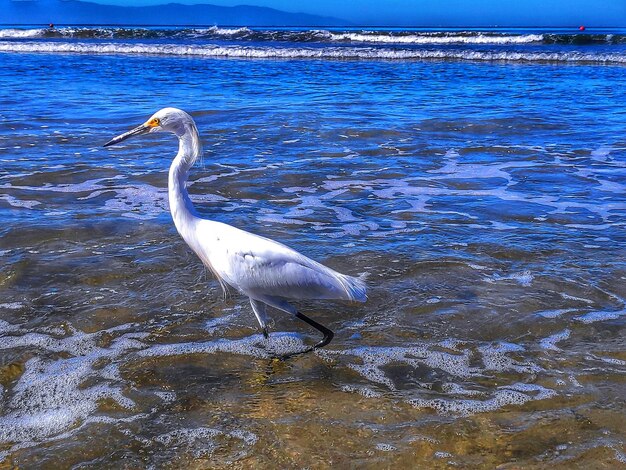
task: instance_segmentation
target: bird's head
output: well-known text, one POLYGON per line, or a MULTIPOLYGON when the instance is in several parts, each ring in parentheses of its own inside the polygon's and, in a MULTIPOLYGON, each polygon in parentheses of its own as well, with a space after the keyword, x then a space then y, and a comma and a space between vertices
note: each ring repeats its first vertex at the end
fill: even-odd
POLYGON ((165 131, 173 133, 180 137, 191 128, 195 129, 195 125, 192 118, 186 112, 176 108, 163 108, 154 114, 144 123, 127 132, 112 139, 103 146, 105 147, 114 145, 132 137, 154 132, 165 131))

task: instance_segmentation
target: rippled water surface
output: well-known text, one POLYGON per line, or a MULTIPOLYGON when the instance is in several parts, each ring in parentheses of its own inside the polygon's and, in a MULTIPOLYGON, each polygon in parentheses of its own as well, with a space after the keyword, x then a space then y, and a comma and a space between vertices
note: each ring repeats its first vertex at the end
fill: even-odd
POLYGON ((460 467, 615 468, 625 464, 625 350, 626 74, 620 65, 465 61, 289 60, 99 54, 33 53, 13 50, 0 55, 0 466, 31 468, 193 468, 460 467), (201 214, 281 241, 338 270, 353 275, 367 273, 370 298, 364 306, 304 301, 300 309, 335 331, 335 339, 326 349, 282 362, 270 359, 271 352, 292 351, 318 338, 307 326, 275 311, 269 343, 264 341, 246 299, 233 293, 224 300, 219 286, 176 233, 167 206, 167 170, 177 144, 171 135, 152 135, 104 150, 100 145, 166 106, 182 107, 196 118, 204 146, 203 161, 192 170, 189 192, 201 214))

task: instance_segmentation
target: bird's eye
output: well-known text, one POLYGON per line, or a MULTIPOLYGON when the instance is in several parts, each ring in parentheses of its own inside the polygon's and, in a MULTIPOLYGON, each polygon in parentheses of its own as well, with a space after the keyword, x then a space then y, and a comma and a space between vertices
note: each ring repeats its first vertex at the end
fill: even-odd
POLYGON ((151 127, 155 127, 160 125, 160 119, 158 118, 153 118, 153 119, 149 121, 148 126, 151 127))

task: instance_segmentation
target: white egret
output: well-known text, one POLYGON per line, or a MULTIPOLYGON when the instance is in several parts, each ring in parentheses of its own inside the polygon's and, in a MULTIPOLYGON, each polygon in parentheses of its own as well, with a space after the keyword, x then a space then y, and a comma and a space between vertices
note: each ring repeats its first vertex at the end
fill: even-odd
POLYGON ((265 338, 268 338, 267 323, 267 306, 289 313, 323 333, 323 339, 304 352, 325 346, 331 341, 334 335, 332 331, 301 313, 289 303, 287 299, 332 299, 364 302, 366 298, 366 286, 362 280, 339 273, 319 263, 276 241, 250 233, 220 222, 200 218, 195 210, 186 188, 189 170, 200 155, 201 149, 197 128, 192 118, 184 111, 173 108, 164 108, 156 113, 145 123, 107 142, 105 147, 119 143, 131 137, 164 130, 175 134, 179 140, 179 149, 170 167, 168 186, 170 210, 177 230, 185 241, 217 278, 222 287, 231 286, 249 298, 252 309, 259 323, 265 338))

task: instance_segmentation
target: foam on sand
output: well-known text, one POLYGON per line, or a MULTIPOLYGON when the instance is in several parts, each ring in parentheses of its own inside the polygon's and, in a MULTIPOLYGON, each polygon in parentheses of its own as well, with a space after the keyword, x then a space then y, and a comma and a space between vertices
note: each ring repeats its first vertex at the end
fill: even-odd
POLYGON ((121 327, 90 334, 75 331, 68 338, 57 338, 45 334, 29 333, 22 336, 4 336, 0 342, 0 349, 26 347, 53 352, 67 352, 73 356, 49 359, 42 355, 31 358, 26 362, 23 374, 12 388, 0 420, 0 444, 37 442, 56 436, 86 423, 98 408, 99 401, 106 398, 112 400, 124 409, 131 411, 135 403, 123 394, 118 370, 113 360, 128 352, 144 347, 139 340, 148 335, 144 333, 126 333, 113 340, 107 348, 96 345, 104 334, 113 333, 121 327), (96 370, 96 363, 105 365, 96 370))
MULTIPOLYGON (((495 374, 536 374, 544 370, 531 362, 520 362, 510 355, 524 354, 525 348, 512 343, 501 342, 482 344, 475 346, 456 341, 449 340, 444 342, 414 347, 364 347, 345 350, 322 350, 317 353, 323 357, 333 358, 368 381, 385 387, 392 392, 401 393, 407 403, 419 408, 429 408, 439 413, 465 415, 495 410, 507 405, 520 405, 533 400, 540 400, 554 396, 557 392, 536 384, 515 382, 487 388, 483 385, 472 384, 472 380, 495 374), (419 387, 409 390, 397 388, 392 372, 386 368, 393 365, 405 365, 415 370, 417 374, 424 377, 424 383, 419 387), (441 391, 432 399, 431 380, 440 382, 441 391)), ((357 393, 367 398, 380 398, 382 393, 364 385, 341 386, 341 391, 357 393)), ((504 379, 499 382, 509 381, 504 379)))
POLYGON ((268 340, 257 334, 239 339, 218 339, 213 341, 166 344, 156 345, 138 352, 139 357, 161 357, 194 354, 202 354, 229 353, 260 358, 269 358, 297 353, 309 348, 298 335, 291 333, 273 333, 268 340))
POLYGON ((183 449, 196 458, 204 458, 209 457, 219 446, 216 439, 223 437, 230 439, 236 439, 241 441, 248 446, 252 446, 256 443, 258 439, 256 435, 250 432, 241 430, 236 430, 229 432, 206 427, 200 427, 196 428, 181 428, 156 436, 154 441, 163 445, 168 448, 183 449))
POLYGON ((562 331, 541 340, 540 342, 540 346, 545 349, 556 351, 562 350, 556 346, 556 342, 562 341, 569 338, 571 333, 570 329, 566 329, 562 331))
POLYGON ((541 400, 550 398, 556 395, 556 391, 534 384, 516 383, 511 385, 498 387, 490 398, 485 400, 455 399, 446 399, 442 398, 430 399, 417 398, 409 400, 410 404, 418 408, 429 408, 442 414, 449 414, 468 415, 498 410, 503 407, 509 405, 522 405, 532 400, 541 400))

